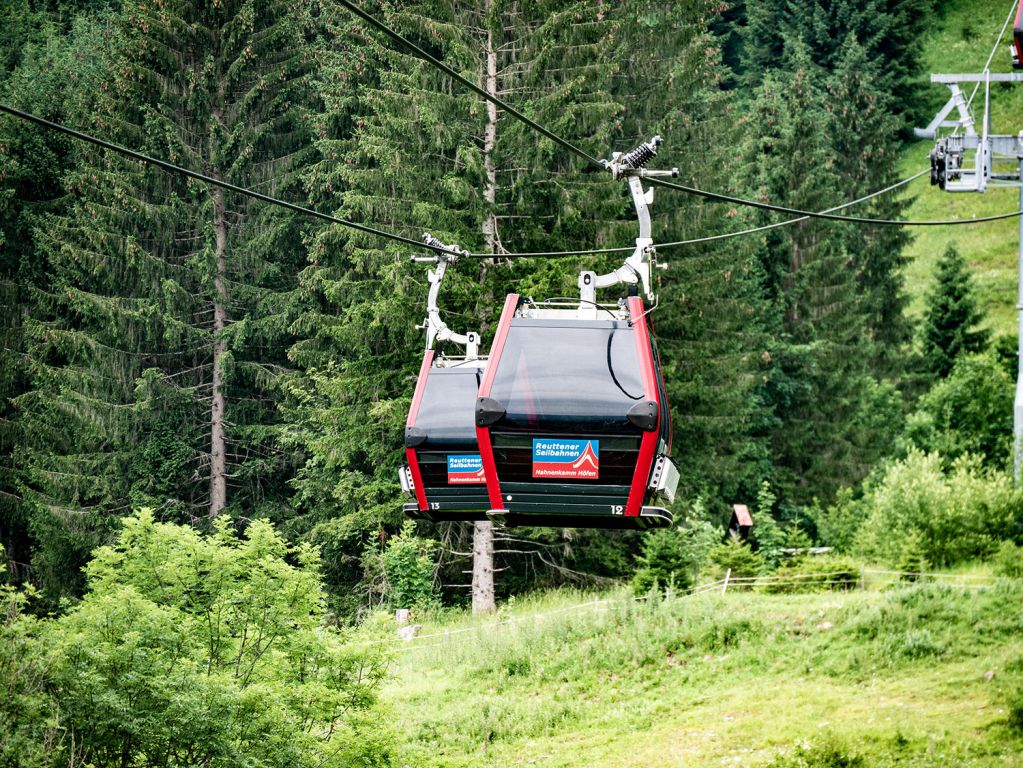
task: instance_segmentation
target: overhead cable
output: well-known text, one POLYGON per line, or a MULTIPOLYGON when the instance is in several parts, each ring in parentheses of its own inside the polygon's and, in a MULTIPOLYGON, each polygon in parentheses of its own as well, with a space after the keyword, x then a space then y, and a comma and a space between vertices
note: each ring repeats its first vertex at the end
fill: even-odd
MULTIPOLYGON (((783 213, 803 218, 814 218, 882 226, 949 226, 981 223, 1022 216, 1023 210, 988 216, 968 219, 938 220, 900 220, 845 216, 823 211, 817 212, 777 205, 706 190, 653 178, 647 178, 648 183, 702 197, 710 200, 783 213)), ((479 95, 569 151, 597 166, 604 168, 603 162, 525 115, 503 100, 470 81, 349 0, 336 0, 340 4, 414 54, 479 95)))
POLYGON ((425 51, 421 48, 365 11, 349 0, 336 0, 342 5, 363 20, 436 68, 442 71, 472 91, 503 109, 551 140, 591 163, 602 167, 599 159, 547 129, 507 103, 491 95, 486 91, 425 51))
MULTIPOLYGON (((1018 0, 1011 0, 1009 12, 1003 24, 985 64, 982 73, 986 73, 990 71, 990 66, 1005 34, 1007 28, 1017 10, 1018 0)), ((973 89, 966 103, 966 108, 968 111, 980 87, 979 81, 974 84, 973 89)), ((957 126, 956 131, 959 131, 957 126)))
POLYGON ((363 232, 418 248, 425 247, 422 241, 406 237, 355 222, 343 219, 261 193, 130 149, 0 103, 0 111, 73 137, 86 142, 160 168, 166 171, 179 174, 257 200, 289 209, 296 212, 363 232))

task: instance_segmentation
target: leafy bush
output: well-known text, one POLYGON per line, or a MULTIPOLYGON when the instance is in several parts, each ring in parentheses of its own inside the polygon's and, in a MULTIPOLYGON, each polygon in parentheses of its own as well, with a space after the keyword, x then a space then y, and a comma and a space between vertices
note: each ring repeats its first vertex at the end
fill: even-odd
POLYGON ((982 468, 977 458, 966 456, 956 460, 948 471, 943 469, 941 456, 912 449, 905 459, 891 464, 874 484, 868 485, 862 499, 847 502, 849 508, 842 515, 859 513, 863 520, 852 549, 861 556, 897 566, 907 557, 906 543, 912 536, 917 535, 919 552, 913 554, 932 566, 942 567, 991 554, 997 544, 996 532, 1015 529, 1023 508, 1023 494, 1013 488, 1010 476, 982 468))
POLYGON ((1011 453, 1014 381, 993 354, 979 354, 960 357, 948 378, 941 380, 919 400, 917 411, 908 417, 905 432, 907 440, 922 451, 939 453, 947 459, 955 459, 967 453, 982 456, 989 467, 1004 468, 1011 453))
POLYGON ((327 625, 316 551, 307 546, 289 547, 266 521, 254 521, 239 540, 225 518, 217 519, 213 534, 203 537, 191 528, 156 523, 148 510, 124 520, 118 543, 99 549, 86 570, 89 590, 79 604, 59 619, 22 620, 0 634, 0 663, 14 646, 23 661, 8 688, 17 697, 0 704, 0 729, 16 735, 17 765, 92 765, 99 768, 127 765, 286 765, 298 767, 390 764, 387 729, 366 730, 366 714, 386 667, 377 646, 353 651, 338 631, 327 625))
POLYGON ((396 608, 425 608, 436 602, 436 593, 434 581, 435 561, 433 555, 437 545, 435 541, 416 536, 414 532, 415 526, 412 521, 406 521, 399 534, 390 538, 381 556, 381 564, 390 589, 390 598, 396 608))
POLYGON ((1019 579, 1023 578, 1023 548, 1010 541, 1006 541, 1001 543, 994 559, 996 574, 1007 577, 1019 579))

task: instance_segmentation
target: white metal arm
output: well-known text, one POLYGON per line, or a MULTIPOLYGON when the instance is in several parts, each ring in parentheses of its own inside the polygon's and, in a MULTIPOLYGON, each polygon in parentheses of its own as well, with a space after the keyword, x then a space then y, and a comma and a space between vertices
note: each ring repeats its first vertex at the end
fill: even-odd
POLYGON ((456 262, 461 254, 467 252, 455 246, 442 243, 428 233, 424 233, 424 240, 429 247, 439 249, 435 257, 413 257, 413 261, 419 262, 436 263, 437 268, 428 272, 428 280, 431 286, 427 298, 427 317, 424 322, 426 333, 426 350, 432 349, 437 341, 450 341, 465 347, 467 359, 474 359, 478 358, 479 334, 474 332, 459 334, 451 330, 441 317, 438 302, 440 288, 448 265, 456 262))

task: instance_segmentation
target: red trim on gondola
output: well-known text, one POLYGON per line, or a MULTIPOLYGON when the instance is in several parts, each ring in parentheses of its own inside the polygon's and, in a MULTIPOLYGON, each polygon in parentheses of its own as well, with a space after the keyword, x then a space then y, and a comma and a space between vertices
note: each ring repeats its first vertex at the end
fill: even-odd
POLYGON ((426 380, 434 358, 435 354, 433 350, 427 350, 426 349, 417 380, 412 402, 406 423, 406 427, 413 427, 416 421, 421 403, 425 392, 426 384, 426 380))
MULTIPOLYGON (((497 369, 505 345, 511 322, 519 302, 519 295, 510 293, 506 299, 488 359, 487 366, 479 388, 478 396, 482 398, 490 396, 497 369)), ((488 427, 476 427, 477 440, 483 465, 491 508, 495 510, 504 508, 499 479, 488 427)))
MULTIPOLYGON (((406 427, 411 427, 415 425, 419 410, 426 386, 426 382, 435 354, 433 350, 426 350, 419 374, 412 402, 406 423, 406 427)), ((428 505, 419 465, 417 454, 414 448, 406 448, 406 455, 410 472, 412 476, 417 501, 420 511, 428 511, 428 505)))
POLYGON ((635 336, 639 368, 645 397, 658 403, 658 425, 654 430, 645 432, 641 440, 639 452, 624 516, 631 517, 639 516, 642 508, 659 438, 660 402, 650 340, 642 300, 638 297, 628 297, 628 306, 635 336))

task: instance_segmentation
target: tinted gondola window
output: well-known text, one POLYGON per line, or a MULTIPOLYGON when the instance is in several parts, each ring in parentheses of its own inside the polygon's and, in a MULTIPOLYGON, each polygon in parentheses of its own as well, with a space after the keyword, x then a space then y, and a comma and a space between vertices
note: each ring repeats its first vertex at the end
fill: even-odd
POLYGON ((633 330, 627 323, 615 321, 582 323, 518 319, 511 324, 490 396, 505 406, 506 412, 498 427, 516 430, 630 434, 636 431, 625 418, 629 409, 644 396, 633 330))
POLYGON ((418 413, 415 426, 425 431, 427 436, 426 445, 435 445, 469 443, 475 444, 476 436, 474 413, 481 371, 475 367, 460 368, 431 369, 428 375, 423 397, 418 413))

